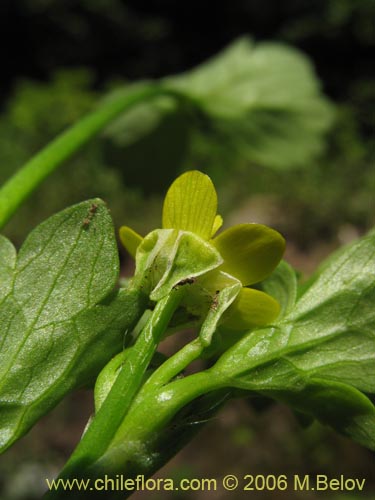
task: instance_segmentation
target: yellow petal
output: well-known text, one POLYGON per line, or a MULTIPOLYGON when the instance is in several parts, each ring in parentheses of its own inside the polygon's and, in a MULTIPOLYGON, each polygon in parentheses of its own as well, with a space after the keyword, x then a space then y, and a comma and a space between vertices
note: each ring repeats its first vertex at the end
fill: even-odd
POLYGON ((224 327, 235 330, 247 330, 256 327, 264 326, 270 323, 276 319, 279 313, 280 309, 278 302, 266 293, 254 289, 246 288, 242 288, 239 294, 228 310, 223 322, 224 327))
POLYGON ((239 224, 228 229, 217 236, 212 242, 224 259, 224 263, 220 269, 232 275, 240 280, 243 285, 250 285, 266 278, 274 269, 280 261, 285 249, 285 240, 278 232, 266 226, 259 224, 239 224))
POLYGON ((211 239, 221 227, 223 223, 223 219, 221 215, 217 214, 219 215, 216 215, 214 221, 211 234, 211 239))
POLYGON ((140 235, 130 228, 126 226, 122 226, 119 231, 120 240, 123 245, 130 255, 135 258, 136 253, 137 249, 143 238, 140 235))
POLYGON ((217 197, 215 189, 211 180, 208 176, 198 171, 188 171, 180 176, 173 182, 168 191, 164 201, 162 222, 164 230, 171 228, 193 232, 202 238, 208 240, 211 236, 216 214, 217 206, 217 197))

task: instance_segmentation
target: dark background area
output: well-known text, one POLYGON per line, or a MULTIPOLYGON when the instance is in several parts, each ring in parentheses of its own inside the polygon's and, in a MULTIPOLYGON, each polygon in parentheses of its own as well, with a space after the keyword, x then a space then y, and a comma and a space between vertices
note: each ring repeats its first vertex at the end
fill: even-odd
MULTIPOLYGON (((328 137, 325 154, 300 172, 258 171, 251 165, 242 166, 218 185, 219 193, 225 189, 223 214, 237 223, 250 213, 259 222, 269 223, 288 236, 288 259, 304 273, 309 274, 323 258, 335 248, 368 230, 374 223, 375 204, 374 195, 375 65, 374 0, 334 0, 233 0, 229 2, 116 0, 4 0, 0 4, 0 54, 1 58, 0 105, 0 182, 60 131, 91 109, 106 88, 114 83, 160 77, 188 70, 216 53, 240 35, 248 34, 257 40, 271 40, 295 45, 311 58, 325 92, 337 107, 336 123, 328 137)), ((260 414, 243 401, 225 410, 169 467, 160 473, 161 477, 221 477, 229 473, 346 474, 368 478, 368 495, 344 497, 339 494, 325 497, 288 492, 287 498, 299 499, 330 498, 369 498, 375 490, 373 454, 320 426, 303 431, 289 410, 277 405, 265 408, 260 414)), ((108 200, 117 226, 124 223, 134 226, 140 232, 149 230, 160 215, 161 197, 167 185, 154 184, 146 191, 136 174, 124 176, 114 151, 93 143, 75 160, 40 189, 7 229, 7 233, 19 246, 30 227, 67 204, 97 195, 98 185, 103 197, 108 200)), ((35 478, 48 466, 51 472, 60 467, 75 444, 91 410, 91 394, 84 392, 69 398, 9 452, 0 465, 0 481, 6 500, 37 498, 35 478)), ((224 498, 246 498, 242 496, 229 495, 224 498)))
POLYGON ((118 77, 129 79, 155 78, 187 70, 219 51, 239 35, 250 34, 258 40, 279 40, 296 45, 311 57, 328 95, 338 100, 351 98, 352 87, 361 81, 374 78, 373 50, 374 46, 374 2, 370 0, 355 1, 351 0, 290 0, 283 2, 275 0, 235 0, 223 5, 193 0, 187 3, 170 1, 72 0, 4 0, 0 7, 0 29, 2 56, 1 96, 3 103, 17 80, 22 78, 46 80, 59 68, 88 67, 94 71, 96 87, 110 79, 118 77))

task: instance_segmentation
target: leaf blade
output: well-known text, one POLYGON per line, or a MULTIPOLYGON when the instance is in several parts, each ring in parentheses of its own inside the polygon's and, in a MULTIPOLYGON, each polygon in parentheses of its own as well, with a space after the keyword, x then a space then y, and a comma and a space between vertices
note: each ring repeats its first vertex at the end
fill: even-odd
POLYGON ((21 436, 44 414, 57 404, 64 395, 76 387, 86 384, 116 352, 121 351, 125 331, 133 326, 144 310, 146 300, 139 289, 131 285, 127 289, 117 292, 113 291, 118 275, 118 254, 111 217, 103 202, 99 200, 90 200, 67 209, 53 216, 35 229, 22 247, 12 277, 14 286, 0 305, 0 323, 2 327, 0 342, 0 421, 4 430, 1 435, 0 450, 4 449, 21 436))
POLYGON ((375 449, 375 408, 364 394, 375 394, 375 311, 373 306, 375 295, 375 232, 371 233, 329 259, 310 287, 304 293, 290 312, 273 326, 247 334, 221 357, 214 367, 218 376, 224 377, 229 385, 247 390, 272 394, 275 398, 287 401, 298 409, 327 422, 341 432, 360 443, 375 449), (330 398, 324 396, 324 386, 331 387, 331 404, 337 406, 336 414, 330 406, 325 415, 319 414, 323 406, 328 404, 330 398), (353 401, 352 419, 348 414, 351 397, 353 401), (345 426, 340 424, 345 416, 345 426), (332 398, 336 390, 337 396, 332 398))

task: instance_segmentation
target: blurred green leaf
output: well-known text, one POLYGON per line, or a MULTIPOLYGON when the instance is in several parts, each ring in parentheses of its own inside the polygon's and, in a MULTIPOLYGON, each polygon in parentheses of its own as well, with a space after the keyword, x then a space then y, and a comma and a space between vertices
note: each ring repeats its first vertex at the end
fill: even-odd
POLYGON ((220 54, 192 71, 174 79, 166 80, 170 85, 186 94, 211 119, 213 131, 218 140, 231 144, 239 155, 264 166, 283 169, 303 165, 312 157, 319 153, 323 146, 323 135, 330 126, 332 119, 332 107, 320 93, 318 82, 308 58, 295 49, 275 43, 263 43, 256 45, 248 38, 241 38, 232 44, 220 54))
POLYGON ((6 290, 0 304, 0 322, 3 326, 1 334, 0 367, 0 426, 2 430, 0 444, 0 449, 5 449, 28 430, 40 417, 51 409, 64 395, 75 387, 87 385, 114 353, 121 350, 125 331, 132 327, 142 313, 142 298, 139 291, 131 288, 114 292, 119 267, 117 249, 111 218, 103 202, 95 199, 69 208, 53 216, 32 231, 22 247, 15 263, 15 253, 6 239, 1 237, 0 254, 6 258, 0 269, 0 279, 6 290), (5 286, 11 277, 11 286, 5 286))
POLYGON ((191 116, 182 109, 174 98, 165 96, 154 99, 134 107, 129 112, 125 113, 107 127, 103 135, 107 142, 107 151, 111 158, 112 164, 116 165, 118 169, 124 171, 123 176, 126 182, 134 186, 141 186, 145 193, 163 192, 165 188, 183 168, 184 163, 189 155, 190 137, 193 124, 191 116), (147 176, 143 175, 147 169, 147 176))
POLYGON ((299 299, 295 306, 286 317, 274 325, 248 334, 221 357, 214 368, 214 372, 230 381, 232 386, 262 393, 287 402, 297 409, 326 423, 365 446, 375 449, 375 408, 365 394, 375 394, 375 231, 365 237, 333 256, 323 267, 312 284, 299 299))
POLYGON ((205 62, 196 68, 180 76, 165 79, 171 84, 199 102, 210 114, 220 117, 231 117, 243 114, 246 110, 259 107, 259 105, 284 108, 286 103, 289 107, 298 109, 307 96, 314 96, 319 88, 308 59, 295 49, 274 43, 264 43, 256 45, 251 39, 244 37, 234 42, 216 56, 205 62), (293 92, 285 84, 292 84, 293 92))
MULTIPOLYGON (((105 134, 112 138, 118 145, 123 147, 134 143, 141 137, 146 135, 159 126, 165 117, 176 112, 176 102, 172 97, 164 96, 155 99, 151 101, 140 104, 134 107, 115 120, 107 126, 105 134)), ((113 91, 111 95, 115 95, 117 91, 113 91)))
POLYGON ((128 144, 138 141, 160 125, 167 116, 178 113, 186 113, 186 109, 190 107, 190 114, 185 115, 192 129, 198 127, 208 140, 223 144, 241 157, 268 167, 285 169, 304 165, 321 151, 324 145, 323 136, 332 123, 332 106, 320 93, 318 81, 308 58, 295 49, 275 43, 263 43, 256 45, 248 38, 241 38, 213 58, 194 69, 178 76, 166 78, 160 82, 180 95, 176 102, 164 97, 137 107, 130 113, 120 118, 107 129, 107 135, 112 136, 117 143, 128 144))

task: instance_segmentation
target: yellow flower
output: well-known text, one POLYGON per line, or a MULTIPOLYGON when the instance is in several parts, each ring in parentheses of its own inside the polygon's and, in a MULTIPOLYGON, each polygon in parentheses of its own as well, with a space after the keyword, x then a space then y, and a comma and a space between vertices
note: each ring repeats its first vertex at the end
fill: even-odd
MULTIPOLYGON (((243 285, 232 293, 232 297, 223 309, 221 321, 226 328, 236 330, 244 330, 272 322, 279 314, 279 304, 269 295, 261 291, 248 287, 263 280, 272 273, 282 257, 285 247, 285 240, 278 232, 264 225, 252 223, 236 225, 214 236, 222 224, 222 218, 217 213, 217 195, 211 179, 206 175, 198 171, 188 171, 176 179, 169 188, 164 201, 162 220, 162 229, 188 233, 196 235, 205 247, 208 245, 219 253, 221 258, 201 280, 206 283, 212 279, 211 288, 219 287, 215 293, 221 292, 220 282, 229 282, 232 278, 232 285, 238 281, 243 285)), ((120 240, 134 258, 143 238, 131 229, 123 225, 120 230, 120 240)))

